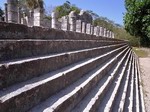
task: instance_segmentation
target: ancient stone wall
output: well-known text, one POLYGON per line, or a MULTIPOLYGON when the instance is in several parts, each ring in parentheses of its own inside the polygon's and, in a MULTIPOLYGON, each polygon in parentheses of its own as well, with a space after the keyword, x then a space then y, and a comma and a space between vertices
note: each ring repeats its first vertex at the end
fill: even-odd
MULTIPOLYGON (((79 14, 78 13, 77 15, 75 11, 70 12, 70 14, 58 19, 57 15, 59 15, 55 12, 52 12, 51 19, 51 20, 45 18, 45 16, 42 10, 38 8, 33 10, 31 10, 27 13, 28 12, 21 11, 20 7, 18 7, 18 3, 17 0, 8 0, 6 4, 5 5, 5 22, 12 23, 22 24, 33 28, 26 28, 29 29, 34 29, 38 27, 49 28, 57 29, 60 30, 76 32, 91 35, 99 36, 103 37, 114 38, 114 33, 106 28, 103 28, 99 26, 93 26, 92 23, 92 16, 88 13, 85 11, 81 10, 79 14), (31 27, 33 26, 38 26, 36 27, 31 27)), ((7 37, 8 36, 4 36, 3 38, 7 37)), ((12 24, 6 25, 10 26, 12 24)), ((45 39, 47 37, 46 35, 45 39)), ((20 24, 19 26, 21 26, 20 24)))

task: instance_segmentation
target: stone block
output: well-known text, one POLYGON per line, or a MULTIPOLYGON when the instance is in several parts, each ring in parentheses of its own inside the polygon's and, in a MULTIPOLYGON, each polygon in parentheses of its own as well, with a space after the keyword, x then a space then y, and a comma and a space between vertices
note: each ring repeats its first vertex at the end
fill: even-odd
POLYGON ((77 32, 81 33, 82 31, 82 21, 81 20, 77 20, 76 23, 76 32, 77 32))
POLYGON ((86 34, 91 34, 91 25, 92 24, 88 23, 86 25, 86 34))
POLYGON ((86 33, 86 23, 84 22, 82 22, 82 33, 86 33))

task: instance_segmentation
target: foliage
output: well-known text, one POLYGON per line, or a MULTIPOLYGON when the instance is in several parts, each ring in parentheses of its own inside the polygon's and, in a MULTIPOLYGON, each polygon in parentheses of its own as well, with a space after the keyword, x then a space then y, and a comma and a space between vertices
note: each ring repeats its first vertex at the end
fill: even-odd
POLYGON ((94 12, 90 10, 85 11, 87 12, 92 16, 93 20, 95 20, 99 18, 99 15, 94 12))
POLYGON ((3 10, 0 8, 0 17, 2 18, 4 14, 3 10))
POLYGON ((150 46, 150 0, 125 0, 125 6, 127 11, 124 17, 124 23, 126 31, 130 33, 130 34, 141 38, 140 41, 142 46, 150 46))
POLYGON ((19 5, 23 7, 28 7, 26 8, 32 9, 39 8, 44 9, 44 1, 42 0, 19 0, 19 5))
POLYGON ((135 36, 132 36, 128 33, 125 31, 124 27, 118 24, 117 24, 105 17, 100 17, 96 19, 93 21, 93 24, 96 26, 101 26, 106 28, 111 31, 113 31, 115 34, 115 38, 126 40, 128 40, 130 45, 135 46, 139 46, 139 39, 134 37, 135 36))
POLYGON ((74 12, 78 13, 80 12, 80 9, 73 4, 72 4, 68 1, 66 1, 63 5, 57 6, 54 11, 58 13, 58 18, 62 18, 60 17, 67 15, 72 11, 76 11, 74 12))
POLYGON ((135 55, 139 55, 137 56, 144 58, 142 57, 147 57, 148 56, 148 52, 147 52, 142 49, 137 47, 133 47, 133 51, 137 54, 135 55))

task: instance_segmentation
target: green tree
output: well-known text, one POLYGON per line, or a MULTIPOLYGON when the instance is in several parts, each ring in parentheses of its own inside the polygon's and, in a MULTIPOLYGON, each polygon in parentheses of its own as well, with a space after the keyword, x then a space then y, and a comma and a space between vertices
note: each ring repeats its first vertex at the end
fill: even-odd
POLYGON ((128 32, 132 35, 140 38, 141 45, 144 46, 150 46, 150 0, 125 0, 125 6, 127 11, 124 17, 124 23, 126 31, 128 32))
POLYGON ((39 8, 44 9, 44 1, 42 0, 19 0, 19 5, 25 7, 30 8, 28 9, 32 10, 36 8, 39 8))
POLYGON ((56 11, 58 14, 58 18, 62 18, 60 17, 68 15, 71 11, 75 11, 77 13, 81 12, 80 11, 80 9, 73 4, 72 4, 68 1, 66 1, 63 5, 57 6, 54 11, 56 11))
POLYGON ((100 16, 91 10, 87 10, 86 12, 87 12, 91 15, 94 20, 98 19, 99 17, 100 16))
POLYGON ((0 18, 2 18, 4 14, 3 10, 0 8, 0 18))

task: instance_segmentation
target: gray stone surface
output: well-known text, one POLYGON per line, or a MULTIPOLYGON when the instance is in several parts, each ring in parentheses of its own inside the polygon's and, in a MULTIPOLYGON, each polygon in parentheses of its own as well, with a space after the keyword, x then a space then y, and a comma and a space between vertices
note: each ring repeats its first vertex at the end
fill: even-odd
POLYGON ((84 22, 82 22, 82 33, 86 33, 86 23, 84 22))
MULTIPOLYGON (((1 101, 6 104, 0 107, 1 112, 8 111, 6 110, 10 111, 13 107, 15 112, 21 110, 21 111, 25 111, 33 106, 39 102, 47 98, 51 95, 55 93, 61 89, 75 81, 87 72, 98 66, 102 62, 107 60, 116 54, 116 52, 118 52, 122 50, 117 49, 119 50, 114 50, 114 52, 110 53, 106 54, 109 56, 103 56, 104 58, 105 59, 101 60, 100 56, 99 56, 93 60, 93 58, 89 59, 89 61, 86 60, 61 70, 66 70, 57 73, 57 71, 51 74, 47 74, 41 77, 35 78, 37 79, 30 80, 30 84, 28 81, 27 83, 29 84, 25 86, 21 85, 20 84, 21 88, 16 90, 17 91, 13 92, 15 90, 10 88, 6 91, 4 96, 7 95, 7 92, 11 91, 11 94, 6 97, 1 97, 1 101), (77 71, 81 75, 76 76, 77 71), (22 97, 18 97, 20 93, 22 97), (25 105, 25 104, 29 104, 30 105, 25 105), (14 102, 15 100, 15 103, 11 103, 14 102), (8 105, 12 104, 11 106, 8 105), (24 108, 22 107, 23 105, 24 107, 24 108), (15 96, 17 97, 12 97, 15 96), (31 94, 31 98, 30 96, 31 94)), ((72 59, 76 58, 80 58, 83 57, 83 59, 85 58, 85 54, 88 56, 91 55, 96 55, 93 53, 95 52, 97 55, 101 52, 97 52, 97 51, 101 51, 102 53, 102 50, 96 49, 90 49, 95 51, 93 52, 89 50, 85 51, 88 53, 82 53, 78 52, 81 56, 75 56, 73 52, 73 55, 72 53, 64 54, 65 55, 64 57, 65 59, 53 59, 53 61, 56 61, 58 62, 50 62, 51 63, 56 64, 57 64, 57 67, 59 62, 61 64, 59 61, 70 62, 68 61, 73 61, 72 59), (71 59, 67 59, 68 58, 73 58, 71 59)), ((44 69, 46 69, 44 68, 49 66, 45 66, 42 65, 40 69, 44 69)), ((49 63, 49 62, 50 61, 46 61, 46 63, 44 64, 49 63)), ((21 75, 24 77, 27 75, 21 75)), ((43 60, 39 60, 37 61, 41 61, 43 60)), ((39 66, 35 66, 34 67, 38 67, 39 66)), ((25 69, 25 68, 23 70, 27 71, 25 69)), ((37 65, 41 65, 42 63, 40 64, 37 65)), ((33 67, 32 65, 29 66, 31 66, 33 67)))
POLYGON ((99 36, 102 36, 103 38, 104 34, 104 28, 102 27, 100 27, 99 36))
POLYGON ((8 22, 8 6, 6 2, 5 4, 5 13, 4 11, 5 15, 5 22, 8 22))
POLYGON ((67 16, 63 16, 65 17, 62 17, 61 29, 66 31, 69 30, 69 17, 67 16))
POLYGON ((18 0, 7 0, 7 5, 8 3, 7 7, 8 11, 8 22, 17 23, 18 23, 18 6, 17 8, 18 4, 18 0))
POLYGON ((94 27, 95 26, 91 25, 91 33, 89 34, 93 35, 94 33, 94 27))
POLYGON ((39 8, 35 9, 34 10, 34 26, 43 26, 43 15, 44 17, 42 10, 39 8))
POLYGON ((76 32, 77 32, 81 33, 82 31, 82 21, 80 20, 76 20, 76 32))
MULTIPOLYGON (((126 94, 126 91, 125 91, 121 91, 125 89, 120 89, 125 84, 121 81, 129 80, 132 84, 136 85, 136 89, 133 93, 135 98, 138 90, 137 77, 134 83, 131 79, 133 75, 132 71, 134 71, 137 69, 128 70, 129 65, 131 58, 127 58, 133 55, 130 46, 124 41, 116 39, 108 38, 102 38, 95 35, 91 35, 92 28, 90 22, 89 24, 90 34, 79 33, 71 31, 64 31, 56 29, 45 28, 39 27, 28 27, 25 25, 10 23, 0 22, 0 89, 1 87, 0 96, 0 112, 24 112, 29 111, 34 112, 43 111, 48 112, 52 111, 61 112, 70 112, 78 104, 80 105, 79 109, 85 109, 85 112, 89 111, 94 111, 101 107, 105 110, 109 110, 114 107, 114 104, 119 107, 116 102, 120 96, 122 92, 126 94), (127 72, 131 72, 130 78, 125 77, 127 72), (28 110, 37 105, 38 103, 41 107, 35 107, 35 110, 28 110), (82 98, 86 98, 84 104, 80 104, 84 99, 82 98), (44 103, 46 99, 51 99, 44 103)), ((124 102, 129 101, 133 106, 133 112, 136 106, 141 105, 141 102, 138 103, 136 99, 133 104, 132 95, 128 94, 127 95, 131 95, 126 98, 124 102)), ((129 83, 128 93, 133 91, 130 86, 131 84, 129 83)), ((128 109, 128 105, 124 107, 128 109)), ((80 17, 76 16, 77 20, 80 17)), ((120 103, 123 101, 119 99, 120 103)), ((136 107, 140 109, 142 107, 136 107)))
POLYGON ((91 25, 92 24, 88 23, 86 25, 86 34, 91 34, 91 25))
POLYGON ((70 31, 76 31, 76 19, 77 17, 75 11, 71 11, 69 15, 69 21, 70 27, 70 31))

